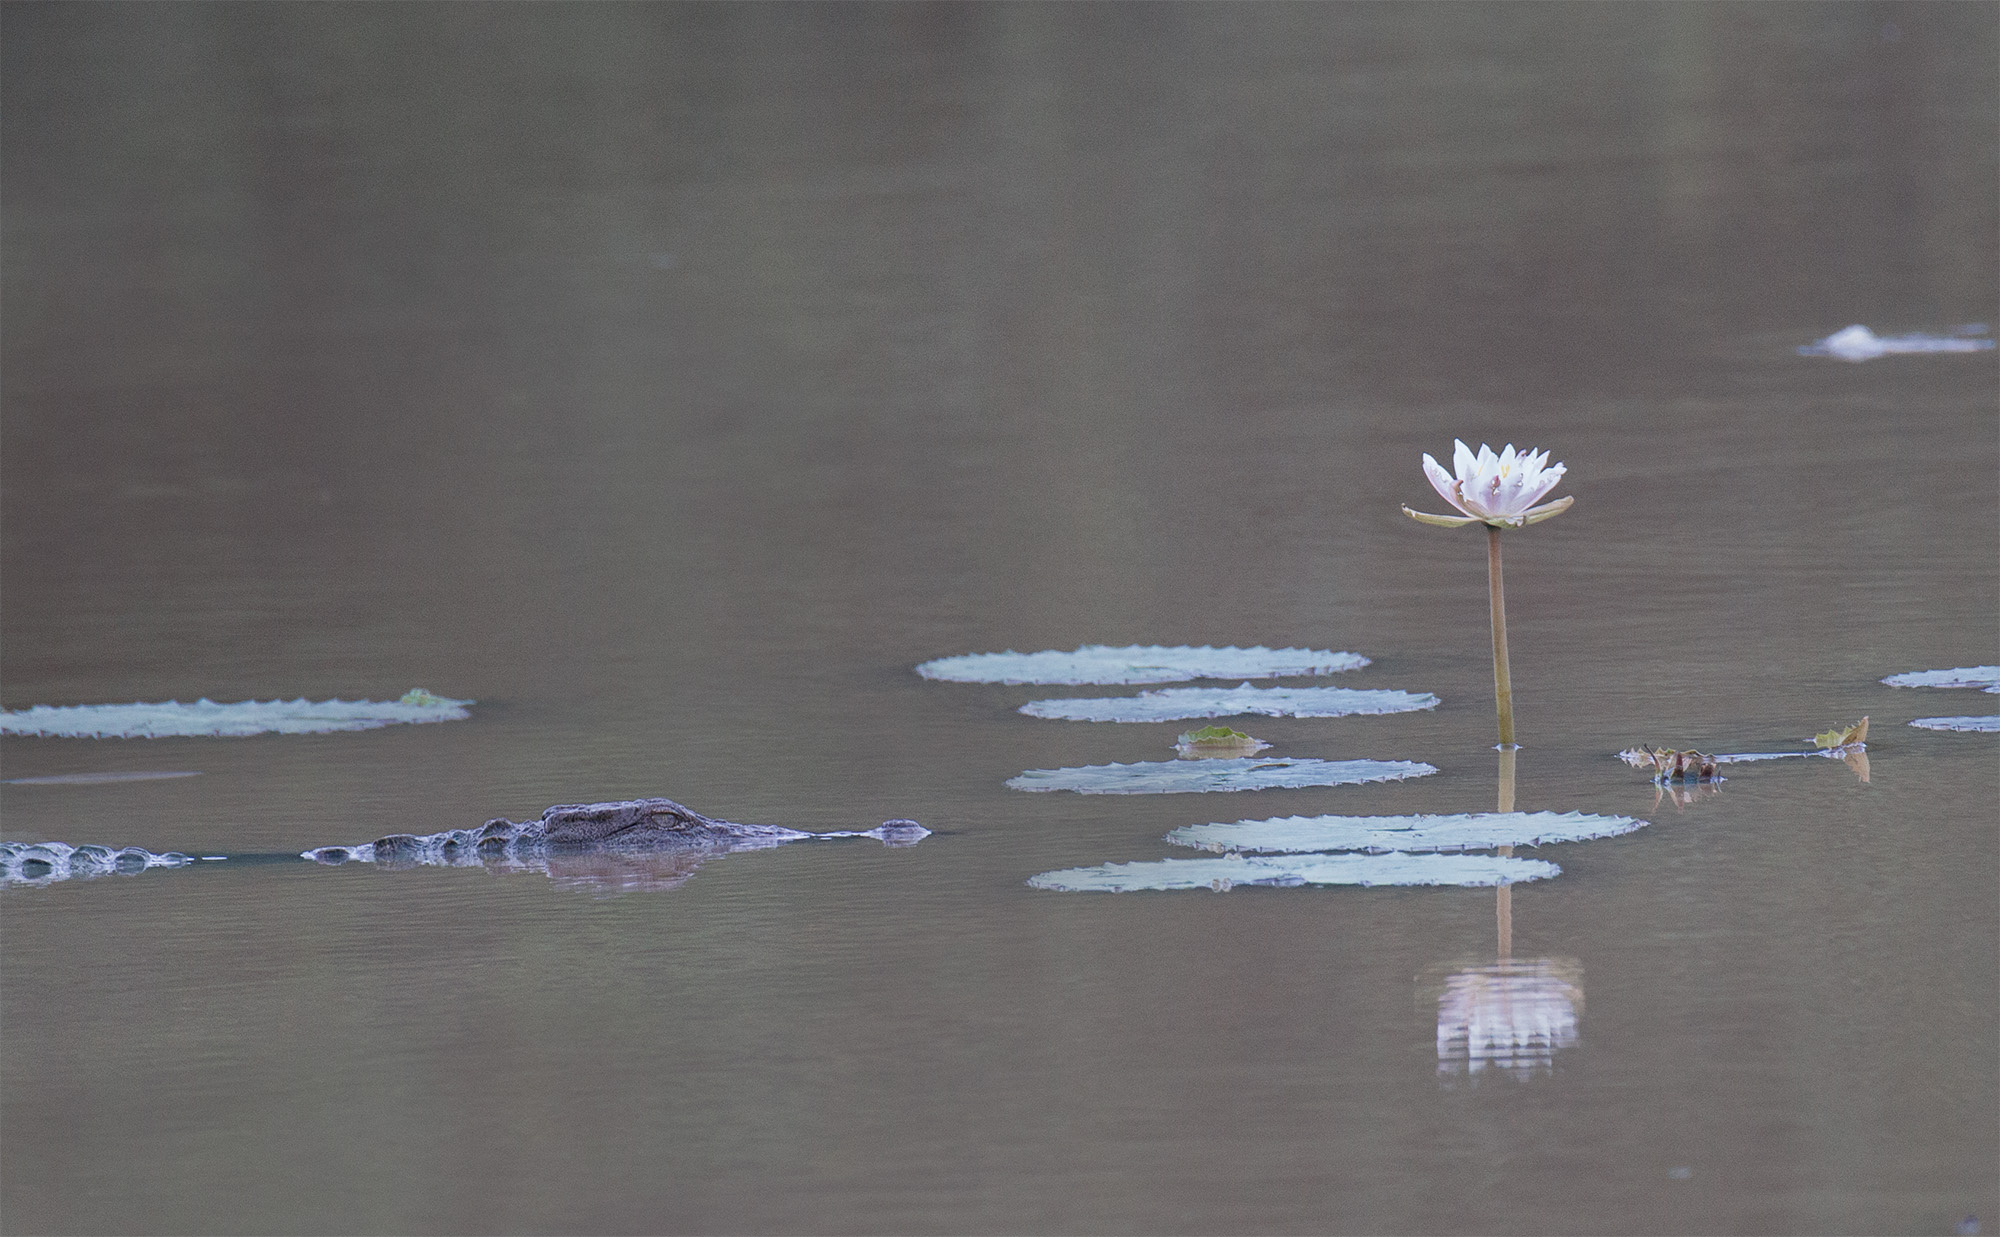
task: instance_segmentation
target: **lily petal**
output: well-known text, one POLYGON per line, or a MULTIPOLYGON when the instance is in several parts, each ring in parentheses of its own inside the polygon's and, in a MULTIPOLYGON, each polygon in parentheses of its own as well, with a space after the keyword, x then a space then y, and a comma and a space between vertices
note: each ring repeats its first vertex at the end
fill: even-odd
POLYGON ((1459 497, 1459 482, 1444 470, 1432 456, 1425 452, 1423 463, 1426 474, 1434 488, 1446 501, 1469 516, 1474 515, 1459 497))

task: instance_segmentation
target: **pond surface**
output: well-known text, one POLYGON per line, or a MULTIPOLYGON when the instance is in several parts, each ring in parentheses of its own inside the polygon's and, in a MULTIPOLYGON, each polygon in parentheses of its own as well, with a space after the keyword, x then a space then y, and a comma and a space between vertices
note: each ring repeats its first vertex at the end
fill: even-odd
POLYGON ((851 840, 724 855, 610 895, 585 872, 226 861, 0 892, 0 1221, 9 1231, 1949 1232, 1969 1214, 2000 1225, 1997 737, 1911 729, 1911 718, 1993 711, 1987 694, 1882 686, 1885 674, 1998 662, 2000 446, 1993 351, 1836 359, 1797 350, 1857 322, 1884 338, 1994 322, 1997 12, 1990 6, 9 7, 4 16, 5 393, 0 704, 396 699, 414 685, 475 704, 467 721, 333 734, 0 741, 4 838, 244 856, 535 817, 550 804, 666 795, 714 817, 828 831, 911 817, 937 832, 914 847, 851 840), (1030 889, 1037 872, 1188 856, 1165 832, 1243 818, 1492 812, 1496 801, 1483 535, 1414 525, 1398 505, 1437 508, 1418 463, 1456 438, 1550 449, 1575 509, 1507 539, 1520 808, 1646 818, 1626 836, 1525 850, 1562 874, 1509 890, 1320 886, 1110 895, 1030 889), (1243 722, 1282 759, 1427 761, 1442 772, 1404 781, 1220 795, 1031 795, 1005 787, 1020 771, 1169 759, 1181 723, 1105 725, 1022 716, 1029 700, 1132 691, 928 682, 913 667, 941 656, 1090 644, 1351 649, 1367 668, 1270 684, 1434 692, 1433 711, 1243 722), (1869 781, 1836 760, 1772 760, 1664 793, 1614 756, 1635 745, 1778 752, 1870 714, 1869 781))

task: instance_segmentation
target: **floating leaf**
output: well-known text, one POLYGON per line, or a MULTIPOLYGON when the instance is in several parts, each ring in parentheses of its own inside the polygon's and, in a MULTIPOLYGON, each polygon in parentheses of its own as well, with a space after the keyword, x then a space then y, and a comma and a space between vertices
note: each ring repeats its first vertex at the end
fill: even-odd
POLYGON ((252 701, 220 704, 204 698, 193 703, 168 702, 51 707, 41 705, 0 714, 0 733, 57 737, 117 738, 211 736, 236 737, 268 733, 301 734, 372 729, 398 723, 425 723, 467 719, 471 701, 429 697, 430 703, 352 701, 252 701))
POLYGON ((185 778, 199 775, 199 771, 121 771, 51 775, 6 779, 6 784, 23 785, 93 785, 152 780, 185 778))
POLYGON ((1864 742, 1867 738, 1869 726, 1869 718, 1864 716, 1857 722, 1844 727, 1838 727, 1815 735, 1813 741, 1815 746, 1822 750, 1840 748, 1856 743, 1864 742))
POLYGON ((88 879, 111 874, 134 875, 152 868, 182 867, 196 862, 194 857, 176 852, 155 854, 136 847, 117 849, 96 845, 73 846, 60 842, 0 843, 0 885, 40 886, 70 879, 88 879))
POLYGON ((1049 685, 1115 685, 1189 681, 1198 678, 1267 678, 1331 674, 1367 666, 1369 659, 1353 653, 1289 648, 1123 646, 1087 645, 1071 652, 1047 651, 1025 654, 1012 651, 947 657, 922 663, 915 669, 925 678, 941 681, 1049 685))
POLYGON ((1901 687, 1963 688, 1979 688, 1991 693, 2000 693, 2000 666, 1979 666, 1939 670, 1899 673, 1880 680, 1887 685, 1901 687))
POLYGON ((1329 688, 1255 688, 1246 683, 1234 689, 1176 688, 1151 691, 1128 697, 1050 699, 1031 702, 1018 711, 1031 716, 1053 719, 1104 722, 1151 722, 1245 715, 1327 718, 1351 715, 1380 715, 1434 708, 1440 702, 1434 695, 1393 690, 1364 690, 1329 688))
POLYGON ((1305 885, 1434 886, 1485 887, 1542 879, 1559 875, 1560 867, 1547 861, 1483 856, 1386 854, 1382 855, 1309 855, 1272 858, 1233 855, 1203 859, 1171 859, 1145 862, 1117 863, 1041 873, 1026 882, 1037 889, 1073 892, 1115 892, 1206 889, 1219 892, 1243 885, 1294 887, 1305 885))
POLYGON ((1027 771, 1005 783, 1017 790, 1040 791, 1068 790, 1086 794, 1142 794, 1220 792, 1341 785, 1404 779, 1438 772, 1435 766, 1419 762, 1363 760, 1331 761, 1298 758, 1148 762, 1027 771))
POLYGON ((1166 834, 1167 842, 1212 850, 1297 853, 1327 851, 1408 852, 1453 852, 1590 840, 1621 835, 1643 828, 1646 822, 1635 818, 1541 811, 1447 815, 1362 816, 1301 816, 1185 826, 1166 834))
POLYGON ((1932 730, 1981 733, 2000 732, 2000 715, 1982 715, 1975 716, 1937 717, 1916 719, 1908 723, 1914 727, 1932 730))
POLYGON ((1179 735, 1176 746, 1181 759, 1211 759, 1253 755, 1272 746, 1245 733, 1221 726, 1211 726, 1179 735))

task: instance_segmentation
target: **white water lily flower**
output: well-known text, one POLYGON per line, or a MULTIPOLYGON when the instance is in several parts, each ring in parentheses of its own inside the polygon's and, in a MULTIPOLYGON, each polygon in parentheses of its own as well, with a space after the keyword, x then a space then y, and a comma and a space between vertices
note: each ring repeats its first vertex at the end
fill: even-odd
POLYGON ((1476 456, 1461 440, 1455 440, 1454 473, 1448 473, 1428 452, 1423 455, 1423 468, 1436 491, 1464 515, 1446 516, 1418 512, 1404 506, 1405 513, 1422 522, 1452 528, 1474 523, 1517 528, 1555 517, 1575 501, 1570 496, 1539 506, 1535 505, 1561 480, 1567 469, 1561 462, 1549 467, 1547 451, 1518 451, 1510 444, 1498 455, 1483 443, 1476 456))

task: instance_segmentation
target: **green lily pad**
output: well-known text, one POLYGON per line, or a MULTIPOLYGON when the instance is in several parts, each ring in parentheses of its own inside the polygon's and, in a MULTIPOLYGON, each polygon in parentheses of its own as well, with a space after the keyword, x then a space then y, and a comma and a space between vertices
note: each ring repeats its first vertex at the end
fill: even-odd
POLYGON ((1149 691, 1130 697, 1066 698, 1035 701, 1021 707, 1021 713, 1040 718, 1101 722, 1154 722, 1245 715, 1326 718, 1354 715, 1381 715, 1434 708, 1440 702, 1435 695, 1394 690, 1364 690, 1329 688, 1253 687, 1247 683, 1235 688, 1178 688, 1149 691))
POLYGON ((1990 693, 2000 694, 2000 666, 1978 666, 1949 669, 1901 673, 1880 680, 1887 685, 1901 687, 1958 688, 1978 688, 1990 693))
POLYGON ((930 660, 915 668, 927 679, 962 682, 1052 685, 1117 685, 1187 681, 1200 678, 1265 678, 1326 675, 1369 665, 1368 658, 1353 653, 1297 648, 1186 646, 1123 646, 1087 645, 1072 651, 1013 652, 973 654, 930 660))
POLYGON ((1165 835, 1170 843, 1215 850, 1295 853, 1332 851, 1401 852, 1453 852, 1590 840, 1633 832, 1647 823, 1636 818, 1541 811, 1448 815, 1358 816, 1301 816, 1184 826, 1165 835))
POLYGON ((1485 856, 1385 854, 1381 855, 1309 855, 1278 858, 1231 856, 1205 859, 1179 859, 1107 864, 1042 873, 1027 880, 1032 888, 1069 892, 1127 892, 1145 890, 1209 890, 1220 892, 1244 885, 1291 887, 1306 885, 1423 886, 1484 887, 1544 879, 1560 874, 1560 867, 1546 861, 1485 856))
POLYGON ((1914 727, 1932 730, 1977 733, 1989 733, 2000 732, 2000 715, 1976 715, 1968 716, 1922 718, 1912 720, 1909 724, 1914 727))
POLYGON ((396 724, 465 720, 472 701, 441 698, 422 691, 423 701, 412 702, 420 690, 396 702, 279 700, 217 703, 204 698, 189 704, 176 702, 87 705, 54 707, 42 705, 0 713, 0 733, 53 737, 127 738, 136 737, 237 737, 267 733, 310 734, 371 729, 396 724))
POLYGON ((1223 792, 1340 785, 1404 779, 1436 773, 1436 767, 1422 762, 1363 760, 1332 761, 1299 758, 1243 759, 1146 762, 1026 771, 1005 783, 1009 788, 1031 791, 1067 790, 1085 794, 1145 794, 1223 792))

